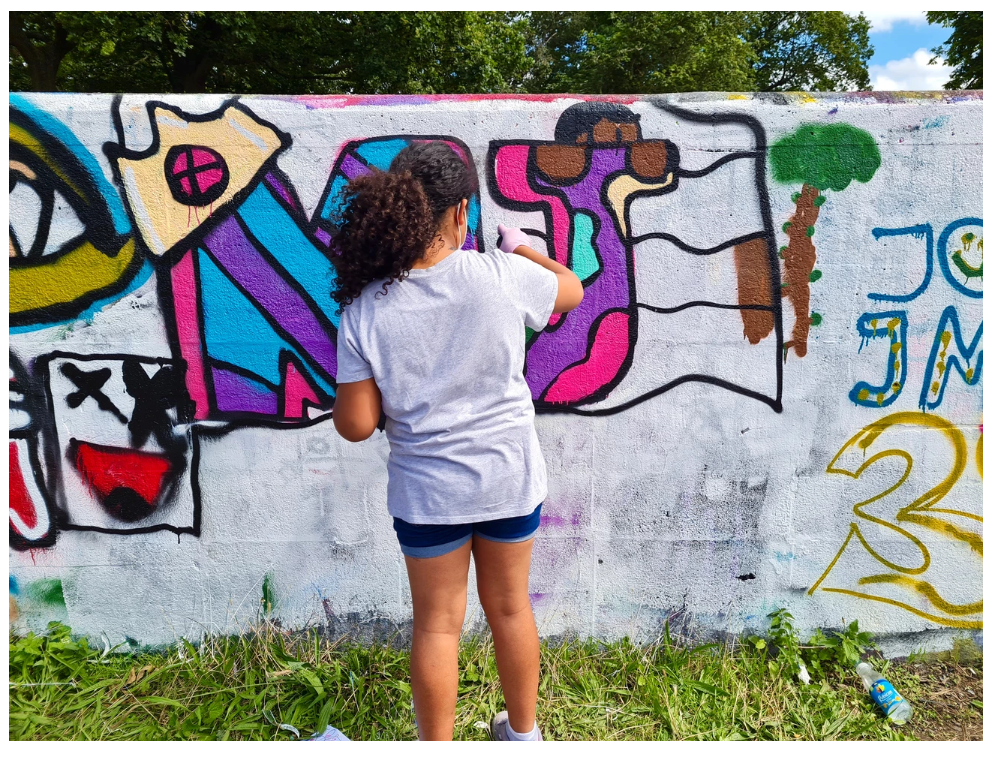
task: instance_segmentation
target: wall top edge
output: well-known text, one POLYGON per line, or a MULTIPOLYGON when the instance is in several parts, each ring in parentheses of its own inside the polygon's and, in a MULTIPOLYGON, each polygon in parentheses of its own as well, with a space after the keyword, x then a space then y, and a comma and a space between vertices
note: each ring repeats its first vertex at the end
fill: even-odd
MULTIPOLYGON (((777 105, 798 106, 812 103, 849 102, 872 104, 927 104, 973 102, 983 102, 983 90, 960 90, 956 91, 870 91, 848 92, 700 92, 649 94, 510 94, 350 95, 337 94, 325 95, 213 94, 170 94, 169 96, 189 98, 200 96, 230 98, 236 96, 248 98, 284 101, 316 108, 328 108, 362 106, 411 106, 444 102, 518 101, 536 103, 552 103, 566 100, 605 101, 626 104, 642 101, 663 101, 670 104, 749 101, 777 105)), ((54 98, 116 96, 102 93, 50 92, 13 92, 22 96, 54 98)), ((163 94, 140 93, 135 95, 163 97, 163 94)))

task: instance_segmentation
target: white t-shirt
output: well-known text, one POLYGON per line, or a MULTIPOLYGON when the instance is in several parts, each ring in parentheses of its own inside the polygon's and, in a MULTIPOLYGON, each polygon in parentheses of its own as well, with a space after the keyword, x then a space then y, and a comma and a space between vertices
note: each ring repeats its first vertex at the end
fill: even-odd
POLYGON ((408 278, 394 281, 383 293, 381 280, 370 283, 342 312, 338 338, 338 383, 351 383, 373 377, 380 390, 390 448, 388 463, 388 511, 392 516, 414 524, 453 524, 529 515, 547 496, 546 468, 534 427, 534 407, 524 376, 525 327, 542 330, 552 313, 558 289, 557 275, 523 257, 495 250, 486 254, 458 250, 428 269, 412 269, 408 278))

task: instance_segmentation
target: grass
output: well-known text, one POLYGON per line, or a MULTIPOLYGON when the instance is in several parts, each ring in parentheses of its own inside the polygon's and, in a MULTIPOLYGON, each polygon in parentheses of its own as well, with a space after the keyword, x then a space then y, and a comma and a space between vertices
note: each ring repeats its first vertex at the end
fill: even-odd
MULTIPOLYGON (((93 648, 85 639, 74 639, 66 627, 54 624, 45 636, 10 637, 9 739, 294 739, 296 730, 304 737, 330 723, 352 739, 414 739, 416 734, 407 673, 408 653, 385 645, 362 645, 324 640, 318 632, 290 634, 265 621, 242 637, 211 637, 198 645, 182 642, 171 651, 122 653, 93 648)), ((871 702, 853 672, 835 667, 809 685, 773 673, 768 655, 754 647, 737 645, 677 646, 665 640, 646 646, 625 641, 609 644, 575 641, 543 644, 538 718, 547 739, 669 740, 674 739, 905 739, 905 727, 890 726, 871 702)), ((463 644, 455 737, 474 741, 488 738, 482 726, 502 706, 492 643, 478 637, 463 644)), ((923 714, 930 689, 912 663, 872 661, 923 714)), ((978 705, 964 704, 982 720, 982 663, 978 705)))

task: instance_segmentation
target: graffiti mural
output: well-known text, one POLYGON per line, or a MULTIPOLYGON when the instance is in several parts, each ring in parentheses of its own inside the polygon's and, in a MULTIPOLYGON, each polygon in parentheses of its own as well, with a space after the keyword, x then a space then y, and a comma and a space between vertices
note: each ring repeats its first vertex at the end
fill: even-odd
MULTIPOLYGON (((975 563, 982 569, 983 543, 981 515, 940 506, 964 473, 968 457, 966 441, 960 429, 939 416, 917 412, 902 412, 887 416, 864 428, 844 445, 828 466, 827 473, 846 475, 856 480, 886 458, 899 457, 906 465, 900 477, 888 487, 853 506, 853 514, 863 522, 853 521, 844 541, 828 568, 807 593, 813 594, 817 589, 871 600, 903 608, 927 620, 958 628, 982 628, 983 599, 974 597, 956 602, 934 584, 945 584, 966 571, 966 564, 975 563), (925 445, 922 435, 940 436, 948 448, 936 450, 952 460, 944 478, 927 491, 917 482, 917 467, 925 463, 903 448, 889 448, 890 440, 904 426, 922 431, 908 437, 936 453, 929 440, 925 445), (833 572, 848 550, 863 552, 877 564, 874 573, 855 578, 847 589, 833 572), (941 542, 954 544, 959 565, 938 569, 937 550, 934 564, 929 546, 941 542), (897 509, 879 503, 898 490, 905 492, 897 509), (871 524, 882 529, 872 531, 871 524)), ((847 563, 850 569, 865 566, 860 561, 847 563)))
MULTIPOLYGON (((623 104, 580 103, 565 110, 558 119, 553 142, 493 141, 489 150, 490 192, 499 205, 514 211, 540 211, 547 227, 536 235, 544 238, 549 256, 576 272, 586 291, 582 305, 568 314, 553 316, 544 331, 527 331, 526 377, 539 410, 573 410, 578 413, 605 413, 623 410, 691 380, 709 383, 758 398, 780 411, 780 383, 773 396, 763 395, 711 374, 687 373, 602 409, 575 408, 604 401, 626 377, 632 365, 640 315, 676 315, 705 307, 729 310, 742 318, 744 337, 754 346, 782 327, 780 313, 773 301, 780 280, 767 202, 761 203, 758 221, 729 234, 719 230, 708 232, 705 243, 691 244, 680 235, 666 230, 637 233, 630 211, 641 198, 654 197, 655 209, 666 211, 686 204, 675 200, 678 192, 701 186, 709 174, 733 161, 760 156, 764 150, 729 155, 700 170, 681 169, 680 150, 672 140, 644 138, 639 116, 623 104), (640 243, 668 245, 651 258, 683 269, 703 263, 703 257, 725 253, 736 273, 736 303, 698 297, 667 308, 642 302, 637 298, 635 249, 640 243)), ((764 132, 742 116, 711 116, 709 120, 746 123, 758 133, 758 148, 764 148, 764 132)), ((763 190, 733 191, 734 196, 758 197, 763 190)), ((703 117, 683 113, 685 119, 699 120, 703 117)), ((782 375, 776 362, 777 381, 782 375)))
POLYGON ((9 98, 9 522, 11 621, 23 631, 65 618, 83 633, 112 632, 148 644, 209 630, 234 631, 256 614, 261 587, 269 610, 291 625, 406 621, 397 546, 384 505, 386 438, 346 445, 327 422, 336 396, 337 309, 329 244, 347 182, 389 164, 412 143, 445 141, 478 177, 465 250, 493 250, 499 222, 522 228, 539 250, 576 273, 586 291, 581 306, 524 335, 524 370, 551 479, 536 550, 533 600, 545 633, 654 636, 675 615, 704 637, 756 628, 773 607, 789 606, 805 628, 859 618, 866 629, 899 634, 982 629, 982 92, 936 95, 792 95, 259 97, 11 94, 9 98))
MULTIPOLYGON (((347 184, 357 177, 368 173, 372 169, 387 171, 395 157, 409 144, 436 141, 442 141, 449 145, 467 166, 474 170, 474 162, 470 151, 465 144, 455 137, 445 136, 383 136, 350 142, 341 150, 320 201, 313 221, 316 237, 328 247, 335 217, 341 206, 341 193, 347 184)), ((481 230, 481 206, 480 195, 475 193, 468 204, 468 233, 463 246, 465 250, 487 250, 481 230)))
POLYGON ((105 179, 95 158, 64 125, 17 95, 11 95, 9 110, 9 196, 11 216, 9 226, 9 324, 13 327, 71 319, 88 309, 95 301, 116 295, 134 279, 142 263, 137 255, 129 224, 116 189, 105 179))
POLYGON ((329 294, 333 276, 331 265, 311 237, 293 187, 274 165, 274 157, 292 144, 289 136, 232 99, 210 114, 192 115, 160 102, 146 104, 153 140, 148 150, 128 151, 119 106, 115 106, 120 142, 104 146, 145 246, 163 268, 161 296, 174 321, 177 355, 187 363, 186 385, 195 403, 195 418, 297 420, 311 418, 310 409, 329 408, 334 395, 337 312, 329 294))

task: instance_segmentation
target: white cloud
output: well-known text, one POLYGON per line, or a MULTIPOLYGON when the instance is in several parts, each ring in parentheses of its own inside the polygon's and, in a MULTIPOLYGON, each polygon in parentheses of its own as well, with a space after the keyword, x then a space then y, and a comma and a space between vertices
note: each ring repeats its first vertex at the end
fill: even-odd
POLYGON ((874 11, 862 10, 866 17, 870 21, 872 33, 879 33, 890 32, 895 22, 906 22, 918 26, 927 24, 925 11, 874 11))
POLYGON ((940 61, 935 64, 928 64, 932 56, 926 48, 919 48, 913 55, 900 60, 892 60, 883 65, 873 65, 868 68, 874 91, 909 91, 940 90, 944 88, 944 83, 949 79, 952 68, 944 65, 940 61))

